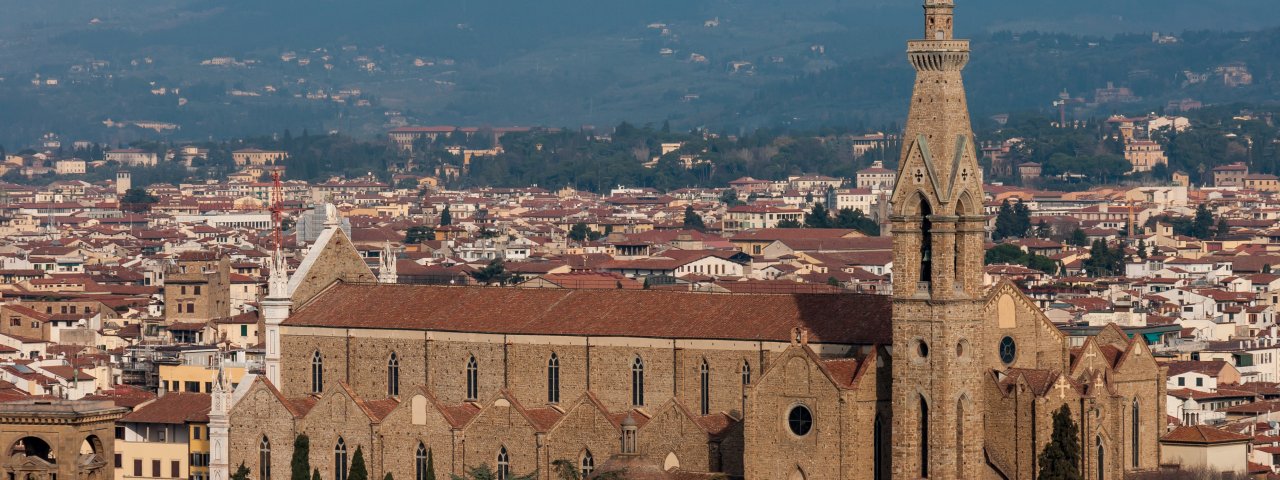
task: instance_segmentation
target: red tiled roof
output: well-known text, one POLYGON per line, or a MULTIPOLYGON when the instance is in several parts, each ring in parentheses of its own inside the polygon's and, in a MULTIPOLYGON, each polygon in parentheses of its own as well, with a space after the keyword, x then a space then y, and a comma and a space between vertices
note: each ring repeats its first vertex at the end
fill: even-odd
POLYGON ((211 407, 211 395, 205 393, 173 392, 157 398, 154 402, 140 406, 118 421, 125 423, 148 423, 171 424, 202 423, 208 423, 208 414, 211 407))
POLYGON ((790 342, 793 328, 805 328, 814 343, 889 344, 890 296, 854 294, 775 294, 735 295, 643 290, 616 290, 527 289, 371 284, 336 284, 296 311, 285 323, 292 326, 302 326, 429 330, 484 333, 754 340, 790 342))
POLYGON ((1202 425, 1178 427, 1162 437, 1160 442, 1179 443, 1210 444, 1244 442, 1250 441, 1251 437, 1222 430, 1202 425))

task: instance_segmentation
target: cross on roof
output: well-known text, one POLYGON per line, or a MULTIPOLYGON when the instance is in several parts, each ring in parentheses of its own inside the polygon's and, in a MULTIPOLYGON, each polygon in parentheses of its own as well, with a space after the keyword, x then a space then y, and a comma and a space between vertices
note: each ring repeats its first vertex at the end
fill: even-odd
POLYGON ((1060 376, 1057 383, 1054 388, 1057 390, 1061 400, 1065 398, 1065 391, 1070 388, 1071 388, 1067 381, 1065 376, 1060 376))

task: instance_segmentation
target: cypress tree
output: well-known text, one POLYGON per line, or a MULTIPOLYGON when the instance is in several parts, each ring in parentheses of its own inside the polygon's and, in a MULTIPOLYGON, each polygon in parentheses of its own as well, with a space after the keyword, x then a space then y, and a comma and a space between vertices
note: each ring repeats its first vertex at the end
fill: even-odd
POLYGON ((349 468, 348 480, 368 480, 368 473, 365 464, 361 447, 358 445, 349 468))
POLYGON ((1078 427, 1072 419, 1070 409, 1064 405, 1053 415, 1053 430, 1051 439, 1039 456, 1040 469, 1037 480, 1083 480, 1079 467, 1081 457, 1078 427))
POLYGON ((448 226, 452 224, 452 215, 447 204, 441 213, 440 220, 440 226, 448 226))
MULTIPOLYGON (((309 475, 308 473, 311 469, 309 465, 309 438, 304 434, 300 434, 295 439, 293 450, 293 455, 291 461, 291 480, 309 480, 309 475)), ((316 475, 318 478, 318 470, 316 470, 316 475)))
POLYGON ((311 479, 312 480, 321 480, 321 476, 319 471, 318 468, 314 470, 311 479))
POLYGON ((1002 203, 1000 208, 996 217, 995 228, 992 234, 992 239, 998 241, 1011 236, 1016 228, 1014 224, 1017 222, 1013 208, 1007 198, 1002 203))
POLYGON ((427 456, 427 463, 425 476, 425 480, 436 480, 436 476, 434 470, 433 453, 431 449, 428 449, 427 456))
POLYGON ((244 464, 242 461, 234 473, 230 475, 230 480, 249 480, 250 471, 244 464))

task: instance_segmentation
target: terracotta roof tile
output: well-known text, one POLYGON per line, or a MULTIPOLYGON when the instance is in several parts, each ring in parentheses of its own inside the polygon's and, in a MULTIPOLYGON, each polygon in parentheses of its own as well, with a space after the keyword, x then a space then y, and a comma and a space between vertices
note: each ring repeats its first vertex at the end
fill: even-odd
POLYGON ((309 326, 430 330, 487 333, 612 336, 636 336, 654 338, 679 338, 790 341, 793 327, 807 328, 812 343, 889 344, 890 297, 858 294, 780 294, 732 295, 664 291, 531 289, 370 284, 337 284, 316 297, 287 320, 286 325, 309 326))
POLYGON ((1249 441, 1251 437, 1222 430, 1202 425, 1178 427, 1162 437, 1160 442, 1206 444, 1227 443, 1242 442, 1249 441))
POLYGON ((173 392, 157 398, 154 402, 141 405, 119 421, 126 423, 147 423, 170 424, 207 423, 211 404, 211 395, 203 393, 173 392))

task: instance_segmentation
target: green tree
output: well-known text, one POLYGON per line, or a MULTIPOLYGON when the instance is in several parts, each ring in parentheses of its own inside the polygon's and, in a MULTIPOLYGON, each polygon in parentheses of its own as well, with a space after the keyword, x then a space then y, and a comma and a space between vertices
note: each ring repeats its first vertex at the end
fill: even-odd
MULTIPOLYGON (((491 467, 486 464, 482 464, 478 466, 470 468, 464 468, 464 473, 462 476, 451 474, 451 480, 495 480, 499 477, 491 467)), ((527 475, 518 475, 510 474, 505 477, 509 480, 535 480, 537 475, 536 471, 527 475)))
POLYGON ((1216 237, 1220 239, 1230 234, 1230 227, 1225 217, 1219 217, 1215 231, 1216 237))
POLYGON ((436 476, 434 470, 434 466, 433 453, 432 449, 428 449, 427 456, 427 463, 425 475, 425 480, 436 480, 436 476))
POLYGON ((1212 233, 1214 222, 1212 214, 1203 202, 1197 208, 1189 232, 1190 236, 1200 239, 1209 239, 1212 233))
POLYGON ((431 241, 435 240, 434 228, 425 226, 412 226, 407 229, 406 235, 404 241, 405 244, 421 244, 427 241, 431 241))
POLYGON ((391 472, 387 472, 384 476, 384 479, 382 480, 394 480, 391 472))
POLYGON ((1065 404, 1053 414, 1053 429, 1050 441, 1038 456, 1040 468, 1037 480, 1083 480, 1079 468, 1081 456, 1078 427, 1071 417, 1071 412, 1065 404))
POLYGON ((1031 229, 1032 225, 1030 217, 1030 211, 1026 204, 1021 201, 1014 205, 1014 222, 1012 235, 1021 238, 1025 238, 1027 234, 1031 229))
POLYGON ((995 230, 992 235, 993 239, 998 241, 1005 238, 1014 237, 1023 238, 1031 228, 1030 213, 1029 208, 1021 202, 1013 205, 1007 198, 1002 203, 997 215, 995 230))
POLYGON ((1013 224, 1015 221, 1013 209, 1009 200, 1005 199, 1002 203, 999 209, 996 217, 995 228, 992 234, 993 240, 998 241, 1008 237, 1012 236, 1013 224))
POLYGON ((368 472, 366 467, 362 450, 362 447, 358 446, 353 456, 349 469, 348 480, 368 480, 368 472))
POLYGON ((500 259, 495 258, 487 265, 481 269, 470 272, 470 275, 478 282, 485 285, 496 283, 505 283, 510 276, 505 269, 504 262, 500 259))
POLYGON ((319 471, 317 467, 315 470, 314 468, 311 478, 311 480, 321 480, 321 476, 319 471))
POLYGON ((693 210, 692 205, 687 205, 684 213, 683 224, 683 228, 692 230, 705 231, 706 227, 703 218, 693 210))
POLYGON ((805 214, 804 221, 804 226, 810 228, 831 228, 832 224, 830 213, 822 203, 818 201, 812 208, 811 212, 805 214))
POLYGON ((1072 231, 1070 236, 1069 243, 1074 246, 1085 246, 1088 242, 1087 237, 1083 230, 1077 227, 1072 231))
POLYGON ((1148 258, 1147 248, 1144 239, 1139 239, 1136 245, 1137 255, 1140 259, 1145 260, 1148 258))
POLYGON ((1015 245, 1011 244, 1000 244, 986 251, 984 258, 984 263, 988 265, 995 264, 1023 264, 1026 254, 1022 249, 1015 245))
POLYGON ((860 209, 856 210, 845 208, 838 211, 834 221, 834 227, 839 228, 853 229, 869 236, 880 236, 880 226, 873 220, 865 215, 860 209))
POLYGON ((154 204, 158 202, 157 198, 141 188, 130 188, 120 200, 121 209, 137 213, 149 211, 154 204))
POLYGON ((1035 225, 1035 233, 1036 237, 1041 238, 1047 238, 1052 234, 1051 229, 1046 220, 1042 219, 1035 225))
POLYGON ((736 191, 732 189, 726 189, 719 198, 722 203, 726 204, 726 206, 731 208, 743 204, 739 199, 736 191))
POLYGON ((230 475, 230 480, 249 480, 250 471, 242 461, 237 468, 235 472, 230 475))
POLYGON ((1086 274, 1096 277, 1117 275, 1123 271, 1124 267, 1124 252, 1123 248, 1111 248, 1105 240, 1099 239, 1093 242, 1090 249, 1090 256, 1082 262, 1082 266, 1085 270, 1086 274))
POLYGON ((568 233, 568 239, 579 242, 586 241, 592 232, 586 224, 582 222, 578 222, 573 225, 568 233))
POLYGON ((785 219, 780 221, 776 224, 776 228, 781 228, 785 229, 794 228, 802 228, 803 226, 799 221, 792 219, 785 219))
MULTIPOLYGON (((309 465, 309 438, 304 434, 300 434, 295 439, 293 447, 293 453, 291 461, 291 480, 309 480, 309 472, 311 469, 309 465)), ((318 469, 315 474, 318 478, 318 469)))
POLYGON ((440 216, 440 220, 439 224, 442 226, 447 226, 452 225, 453 218, 450 210, 447 204, 442 211, 440 216))

